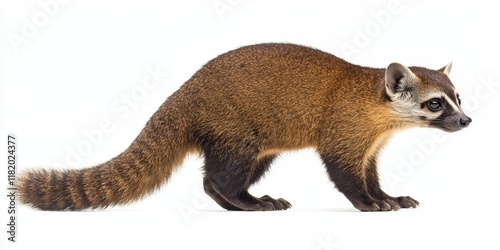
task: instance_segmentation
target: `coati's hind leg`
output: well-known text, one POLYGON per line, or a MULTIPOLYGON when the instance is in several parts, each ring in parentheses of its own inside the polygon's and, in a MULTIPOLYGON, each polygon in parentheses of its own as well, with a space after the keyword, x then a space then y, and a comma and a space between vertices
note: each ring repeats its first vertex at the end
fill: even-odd
POLYGON ((204 184, 204 189, 205 193, 209 195, 215 202, 225 209, 232 211, 241 211, 244 210, 234 205, 227 200, 216 191, 215 190, 212 184, 207 178, 208 177, 204 177, 203 186, 204 184))
MULTIPOLYGON (((278 155, 268 155, 266 156, 261 158, 257 160, 256 167, 255 167, 253 172, 250 174, 249 179, 249 186, 250 186, 259 181, 268 170, 270 167, 272 163, 277 156, 278 155)), ((268 195, 264 195, 259 199, 273 203, 274 206, 276 210, 285 210, 292 207, 291 203, 290 203, 286 200, 282 198, 275 199, 271 197, 268 195)))
POLYGON ((249 156, 228 151, 221 153, 214 151, 209 146, 205 150, 205 174, 204 185, 206 193, 214 199, 221 206, 229 210, 262 211, 282 210, 289 208, 289 203, 283 200, 275 200, 268 196, 258 199, 247 192, 251 182, 256 182, 269 166, 272 160, 264 161, 256 161, 254 156, 249 156))
POLYGON ((419 204, 419 202, 409 196, 392 197, 385 193, 380 187, 375 156, 370 159, 368 165, 365 169, 366 183, 367 188, 369 193, 373 198, 386 201, 390 204, 393 210, 399 210, 399 208, 416 208, 419 204))

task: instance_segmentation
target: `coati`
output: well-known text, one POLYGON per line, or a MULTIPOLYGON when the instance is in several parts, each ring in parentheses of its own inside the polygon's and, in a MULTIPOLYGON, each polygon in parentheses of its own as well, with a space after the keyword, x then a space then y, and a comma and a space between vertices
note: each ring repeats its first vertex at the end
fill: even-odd
POLYGON ((89 168, 63 171, 36 169, 22 172, 18 180, 17 188, 21 202, 42 210, 77 210, 103 208, 119 204, 126 204, 147 195, 165 183, 187 154, 199 152, 204 156, 204 191, 222 207, 228 210, 258 211, 283 210, 292 207, 288 201, 267 196, 257 198, 248 193, 248 188, 262 177, 279 153, 284 151, 313 147, 319 154, 330 178, 356 209, 363 211, 384 211, 415 207, 420 204, 410 196, 392 197, 381 190, 377 170, 377 157, 381 149, 395 132, 412 127, 430 127, 452 132, 467 127, 472 120, 461 110, 459 97, 448 77, 451 68, 450 64, 436 71, 420 67, 408 67, 393 62, 385 70, 354 65, 332 55, 313 48, 290 44, 271 43, 246 46, 223 54, 208 62, 160 106, 131 145, 121 154, 102 164, 89 168))

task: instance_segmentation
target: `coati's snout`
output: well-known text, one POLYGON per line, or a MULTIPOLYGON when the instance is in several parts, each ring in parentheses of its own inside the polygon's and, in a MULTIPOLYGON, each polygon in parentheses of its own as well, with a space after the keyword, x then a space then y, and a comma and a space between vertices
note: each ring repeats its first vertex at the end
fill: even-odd
POLYGON ((465 117, 461 117, 459 121, 461 126, 464 128, 469 126, 468 125, 472 122, 472 119, 470 117, 466 116, 465 117))
POLYGON ((447 132, 455 132, 460 130, 469 126, 469 125, 472 121, 472 119, 463 113, 459 114, 452 115, 445 117, 439 117, 432 121, 431 120, 431 125, 434 127, 441 129, 447 132))

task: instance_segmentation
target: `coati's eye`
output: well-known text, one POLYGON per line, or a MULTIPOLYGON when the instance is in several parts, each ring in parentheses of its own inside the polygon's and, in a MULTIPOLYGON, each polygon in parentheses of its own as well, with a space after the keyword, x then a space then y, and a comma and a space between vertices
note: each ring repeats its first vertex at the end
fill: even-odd
POLYGON ((428 104, 428 107, 431 111, 436 112, 442 109, 442 101, 440 99, 436 98, 429 100, 428 104))
POLYGON ((459 95, 457 95, 458 104, 461 105, 461 98, 460 100, 459 95))

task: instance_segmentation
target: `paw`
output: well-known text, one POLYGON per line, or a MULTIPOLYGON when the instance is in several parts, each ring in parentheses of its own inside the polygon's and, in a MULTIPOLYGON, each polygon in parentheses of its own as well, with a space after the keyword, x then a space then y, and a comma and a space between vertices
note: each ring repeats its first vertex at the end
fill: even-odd
POLYGON ((355 207, 361 211, 367 212, 380 211, 396 211, 400 209, 401 208, 399 204, 395 201, 391 199, 386 199, 382 200, 378 200, 371 202, 373 203, 365 204, 356 204, 355 207))
MULTIPOLYGON (((402 208, 416 208, 419 204, 419 202, 412 198, 408 196, 402 196, 400 197, 390 197, 383 200, 385 202, 389 204, 391 208, 390 210, 392 210, 396 211, 402 208)), ((381 210, 384 211, 386 210, 381 210)))
POLYGON ((418 201, 408 196, 402 196, 400 197, 390 197, 380 200, 371 200, 368 202, 354 202, 353 205, 358 209, 362 211, 397 211, 402 208, 415 208, 419 205, 418 201))
POLYGON ((408 196, 399 196, 401 197, 397 197, 393 199, 399 204, 401 208, 416 208, 420 203, 416 200, 408 196))
POLYGON ((266 203, 271 203, 272 205, 272 209, 268 210, 263 210, 266 211, 281 210, 285 210, 291 208, 292 206, 289 202, 284 199, 280 198, 279 199, 275 199, 267 195, 264 196, 260 198, 260 200, 266 203))
POLYGON ((388 210, 384 210, 387 211, 391 211, 389 210, 398 211, 400 208, 401 210, 401 207, 399 203, 391 199, 384 199, 383 201, 390 205, 390 209, 388 210))
POLYGON ((392 208, 389 202, 384 200, 379 200, 381 201, 375 201, 368 206, 366 206, 360 209, 361 208, 357 208, 363 211, 371 212, 376 211, 391 211, 392 209, 392 208))
POLYGON ((252 204, 245 204, 242 209, 244 211, 274 211, 275 209, 272 203, 270 202, 263 201, 259 201, 259 202, 252 204))

